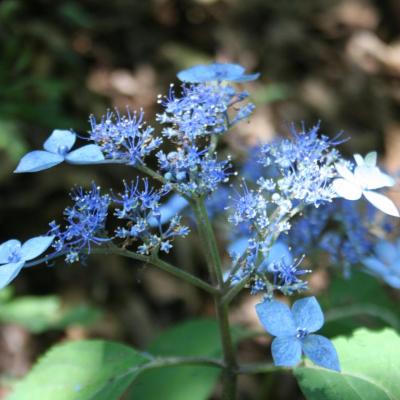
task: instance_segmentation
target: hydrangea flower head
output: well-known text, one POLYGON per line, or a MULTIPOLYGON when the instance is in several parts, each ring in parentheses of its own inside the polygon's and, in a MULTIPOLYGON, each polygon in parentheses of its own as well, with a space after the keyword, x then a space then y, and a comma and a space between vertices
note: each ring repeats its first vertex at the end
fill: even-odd
POLYGON ((363 196, 374 206, 385 213, 396 217, 400 217, 399 211, 393 202, 387 197, 379 193, 373 192, 376 189, 393 186, 395 182, 390 176, 380 171, 376 165, 377 157, 376 152, 372 152, 367 154, 364 160, 358 153, 354 156, 357 165, 352 173, 344 164, 336 163, 336 169, 341 177, 333 180, 333 187, 338 196, 350 200, 358 200, 363 196))
POLYGON ((57 252, 62 252, 66 253, 66 261, 69 263, 79 261, 80 254, 85 247, 90 253, 91 244, 101 244, 109 240, 104 234, 106 219, 108 215, 108 209, 111 199, 108 194, 102 195, 99 188, 93 182, 91 190, 85 191, 81 188, 77 188, 71 195, 75 205, 66 208, 64 212, 66 223, 64 230, 54 221, 50 223, 51 230, 51 234, 55 236, 54 246, 57 252))
POLYGON ((161 124, 165 126, 162 131, 163 136, 179 144, 189 142, 193 143, 197 138, 206 137, 223 134, 233 125, 242 120, 247 118, 253 111, 255 107, 252 103, 248 103, 239 107, 235 107, 235 113, 233 117, 228 115, 228 110, 233 109, 236 104, 241 102, 248 97, 248 92, 238 92, 233 86, 217 84, 213 85, 202 83, 199 84, 183 85, 180 95, 177 95, 173 85, 171 85, 168 95, 163 97, 159 95, 158 103, 161 104, 164 110, 162 113, 157 114, 157 121, 161 124))
POLYGON ((0 289, 9 284, 19 273, 27 261, 29 261, 37 257, 47 250, 53 241, 55 236, 39 236, 28 240, 22 245, 20 241, 13 239, 7 241, 0 245, 0 289))
POLYGON ((215 154, 210 154, 207 148, 201 150, 195 146, 184 146, 174 151, 167 153, 160 151, 156 154, 158 160, 159 168, 167 182, 173 184, 179 188, 180 192, 187 194, 189 196, 207 195, 216 190, 220 183, 227 181, 230 174, 228 171, 230 164, 229 160, 224 160, 218 161, 215 154))
POLYGON ((179 72, 177 75, 180 80, 184 82, 194 83, 198 83, 216 81, 225 81, 242 82, 256 80, 260 75, 259 73, 249 74, 245 75, 245 68, 238 64, 222 63, 213 63, 206 65, 198 65, 179 72))
POLYGON ((138 252, 144 254, 149 254, 151 251, 159 249, 167 254, 172 247, 171 241, 178 236, 185 236, 189 233, 189 229, 181 224, 181 218, 175 214, 167 219, 162 216, 160 202, 162 197, 167 194, 167 190, 156 190, 150 186, 148 180, 144 178, 142 188, 139 179, 129 184, 125 182, 123 192, 114 197, 114 202, 117 206, 114 214, 118 219, 127 221, 126 226, 116 228, 116 236, 127 240, 127 245, 140 240, 141 244, 138 247, 138 252), (157 228, 156 231, 151 228, 157 228))
POLYGON ((388 284, 396 289, 400 289, 400 239, 393 243, 385 240, 379 241, 374 247, 374 255, 368 256, 361 260, 362 264, 366 267, 368 272, 384 280, 388 284))
POLYGON ((319 123, 312 128, 307 131, 303 125, 301 130, 297 131, 294 125, 291 126, 291 139, 280 139, 272 143, 264 145, 261 150, 261 154, 259 162, 266 167, 270 167, 276 170, 278 176, 277 183, 277 188, 280 194, 290 199, 299 201, 306 205, 311 204, 318 206, 323 203, 329 202, 335 197, 335 193, 332 188, 331 181, 337 175, 333 164, 341 157, 335 147, 344 140, 339 139, 339 135, 333 139, 319 133, 319 123))
POLYGON ((72 164, 86 164, 102 162, 104 160, 104 156, 98 146, 94 144, 90 144, 77 149, 73 151, 70 151, 74 145, 76 140, 76 134, 67 130, 54 130, 44 144, 44 150, 37 150, 27 153, 20 161, 14 172, 17 173, 32 172, 36 172, 50 168, 66 161, 72 164))
POLYGON ((307 297, 302 299, 295 301, 291 309, 285 303, 274 300, 266 300, 262 303, 257 304, 256 309, 258 316, 266 331, 275 337, 272 343, 272 354, 275 365, 279 366, 290 367, 296 366, 300 362, 302 353, 303 353, 317 365, 336 371, 340 371, 340 367, 338 357, 335 349, 330 340, 320 335, 313 334, 323 326, 324 320, 322 311, 315 297, 307 297))
POLYGON ((163 139, 156 137, 153 133, 153 128, 145 124, 143 110, 138 113, 127 110, 127 115, 120 115, 118 111, 114 113, 108 112, 98 123, 93 115, 90 117, 91 131, 89 132, 90 140, 94 141, 101 149, 108 159, 119 161, 124 161, 131 165, 138 163, 144 163, 144 158, 161 145, 163 139))

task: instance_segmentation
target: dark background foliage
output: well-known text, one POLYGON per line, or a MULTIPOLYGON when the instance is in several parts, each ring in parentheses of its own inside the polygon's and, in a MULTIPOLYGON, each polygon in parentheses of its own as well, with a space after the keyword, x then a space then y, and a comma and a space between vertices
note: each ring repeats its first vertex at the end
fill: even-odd
MULTIPOLYGON (((400 46, 399 42, 400 6, 397 0, 374 1, 370 0, 245 0, 147 0, 84 1, 2 0, 0 6, 0 242, 12 237, 25 239, 47 231, 48 222, 55 218, 60 220, 63 208, 69 203, 68 190, 76 184, 87 185, 93 180, 106 187, 117 187, 122 177, 133 176, 132 170, 116 167, 82 167, 63 166, 32 175, 12 175, 20 156, 29 150, 39 148, 53 128, 72 129, 83 134, 88 130, 88 115, 92 113, 99 117, 109 108, 118 107, 144 108, 150 123, 157 109, 156 99, 157 93, 165 93, 178 70, 200 62, 223 61, 242 63, 249 71, 261 71, 261 79, 248 87, 258 108, 250 124, 245 123, 228 137, 226 145, 233 151, 243 151, 248 145, 270 139, 276 132, 285 134, 288 123, 304 121, 309 126, 321 119, 324 133, 333 135, 342 130, 353 139, 344 146, 344 152, 366 152, 375 148, 383 154, 386 167, 395 173, 400 163, 400 46)), ((54 268, 38 267, 23 273, 14 284, 17 294, 59 294, 66 304, 84 300, 103 309, 105 318, 90 329, 70 329, 33 336, 18 329, 22 341, 17 351, 10 350, 9 337, 17 338, 16 327, 4 325, 1 332, 2 364, 5 375, 18 376, 26 371, 37 354, 62 337, 89 336, 112 337, 143 347, 162 328, 189 315, 212 315, 212 306, 202 296, 150 267, 128 265, 122 259, 95 258, 86 266, 66 266, 60 260, 54 268)), ((190 246, 178 244, 175 258, 176 262, 202 271, 202 265, 194 262, 198 250, 195 239, 189 240, 190 246)), ((276 399, 284 398, 296 388, 293 383, 276 388, 276 399)), ((234 319, 247 322, 240 314, 244 310, 236 307, 234 319)), ((255 384, 252 380, 248 385, 250 394, 255 384)))

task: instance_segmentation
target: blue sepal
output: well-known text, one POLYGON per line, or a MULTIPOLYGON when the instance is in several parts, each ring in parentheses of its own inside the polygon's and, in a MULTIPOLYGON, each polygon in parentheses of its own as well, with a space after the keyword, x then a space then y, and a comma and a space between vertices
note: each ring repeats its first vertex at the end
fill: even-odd
POLYGON ((5 264, 0 266, 0 289, 4 288, 6 286, 18 275, 25 263, 26 262, 22 261, 21 262, 5 264))
POLYGON ((237 64, 221 63, 214 63, 207 65, 198 65, 179 72, 177 76, 181 81, 191 83, 198 83, 214 81, 226 81, 243 82, 257 79, 260 75, 258 73, 246 75, 244 74, 245 70, 243 67, 237 64))
POLYGON ((95 144, 90 144, 79 148, 73 151, 66 155, 65 159, 68 163, 75 164, 93 164, 100 163, 105 160, 105 158, 99 146, 95 144))
POLYGON ((301 360, 302 348, 300 340, 293 336, 288 336, 286 337, 277 337, 273 340, 271 348, 273 360, 275 365, 279 366, 290 367, 296 366, 301 360))
POLYGON ((33 259, 37 257, 47 250, 53 241, 56 236, 41 236, 30 239, 23 244, 21 248, 21 255, 23 260, 28 261, 33 259))
POLYGON ((290 310, 288 306, 284 303, 274 300, 270 300, 266 299, 263 303, 256 304, 256 311, 260 321, 263 325, 267 332, 274 336, 287 336, 296 334, 296 328, 295 323, 290 310))
POLYGON ((318 330, 323 326, 324 322, 324 318, 323 313, 320 306, 318 302, 314 296, 311 296, 295 301, 292 308, 293 317, 298 328, 307 330, 309 332, 314 332, 318 330))
POLYGON ((63 156, 46 151, 37 150, 28 153, 21 159, 17 167, 14 172, 17 173, 32 172, 36 172, 50 168, 63 162, 64 158, 63 156))
POLYGON ((256 73, 252 74, 242 75, 240 78, 232 79, 232 81, 237 82, 246 82, 256 80, 260 77, 260 73, 256 73))
POLYGON ((9 263, 9 259, 12 255, 14 252, 14 254, 19 253, 19 252, 21 248, 21 242, 15 239, 12 239, 5 242, 0 245, 0 264, 5 264, 9 263))
POLYGON ((337 353, 335 348, 330 340, 320 335, 311 334, 306 337, 303 341, 303 350, 306 356, 317 365, 322 366, 322 367, 340 372, 340 366, 337 353))
POLYGON ((57 154, 65 154, 70 151, 74 144, 76 140, 76 134, 70 131, 66 130, 54 130, 45 142, 43 146, 46 151, 57 154))

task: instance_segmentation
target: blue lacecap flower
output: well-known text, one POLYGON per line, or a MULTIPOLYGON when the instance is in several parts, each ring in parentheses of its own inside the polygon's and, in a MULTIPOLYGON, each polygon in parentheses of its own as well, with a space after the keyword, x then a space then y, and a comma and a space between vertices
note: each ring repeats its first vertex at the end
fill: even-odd
POLYGON ((31 260, 37 257, 47 250, 53 241, 55 236, 39 236, 28 240, 22 245, 19 240, 12 239, 7 241, 0 245, 0 289, 9 284, 19 273, 24 266, 26 262, 31 260))
POLYGON ((66 130, 54 130, 47 140, 43 143, 44 150, 37 150, 27 153, 20 161, 14 172, 18 173, 31 172, 36 172, 50 168, 59 164, 65 161, 72 164, 89 164, 102 162, 105 158, 101 151, 100 147, 94 144, 86 145, 73 151, 70 151, 74 145, 76 140, 76 133, 66 130))
POLYGON ((197 83, 216 81, 225 81, 242 82, 256 80, 260 75, 259 73, 249 74, 245 74, 245 68, 237 64, 223 63, 214 63, 206 65, 198 65, 179 72, 177 75, 180 80, 184 82, 197 83))
POLYGON ((323 336, 314 334, 317 331, 323 326, 324 318, 322 311, 315 297, 308 297, 295 301, 291 309, 285 303, 275 300, 266 300, 262 303, 257 304, 256 309, 258 316, 266 331, 275 337, 272 343, 272 354, 275 365, 287 367, 294 367, 300 362, 302 353, 312 360, 315 364, 331 370, 340 371, 340 367, 338 357, 335 349, 331 341, 323 336))

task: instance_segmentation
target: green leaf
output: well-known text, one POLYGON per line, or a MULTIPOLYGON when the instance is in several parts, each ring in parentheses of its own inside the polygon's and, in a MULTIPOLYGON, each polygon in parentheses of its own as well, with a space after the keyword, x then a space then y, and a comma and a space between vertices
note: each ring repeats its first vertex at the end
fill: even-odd
MULTIPOLYGON (((176 366, 145 371, 135 380, 127 396, 127 400, 203 400, 209 398, 219 376, 220 370, 216 368, 201 366, 176 366)), ((193 320, 179 325, 161 334, 149 348, 150 354, 161 356, 190 356, 221 357, 219 330, 215 320, 193 320)), ((232 333, 235 341, 240 340, 243 332, 235 328, 232 333)))
POLYGON ((60 301, 57 296, 26 296, 0 302, 0 322, 13 323, 22 326, 31 332, 36 333, 40 333, 52 329, 63 329, 72 325, 81 325, 86 326, 92 323, 100 317, 101 312, 95 308, 82 304, 63 309, 60 301))
POLYGON ((54 347, 43 357, 39 361, 29 374, 19 383, 15 387, 8 400, 118 400, 129 385, 141 371, 141 367, 149 361, 148 357, 131 348, 114 342, 83 340, 84 341, 71 342, 54 347))
POLYGON ((326 322, 321 333, 329 337, 334 337, 343 334, 349 334, 354 330, 361 325, 376 328, 381 328, 388 326, 398 329, 400 328, 400 314, 397 306, 389 296, 383 285, 376 278, 359 271, 353 271, 350 280, 343 277, 336 277, 332 282, 329 291, 321 299, 321 304, 325 312, 325 316, 326 322))
POLYGON ((294 369, 294 373, 304 394, 308 400, 336 400, 340 399, 351 400, 398 400, 400 393, 400 336, 394 331, 388 328, 379 332, 370 331, 363 328, 358 330, 350 337, 340 337, 332 340, 338 352, 341 364, 342 372, 338 373, 313 366, 302 367, 294 369))

